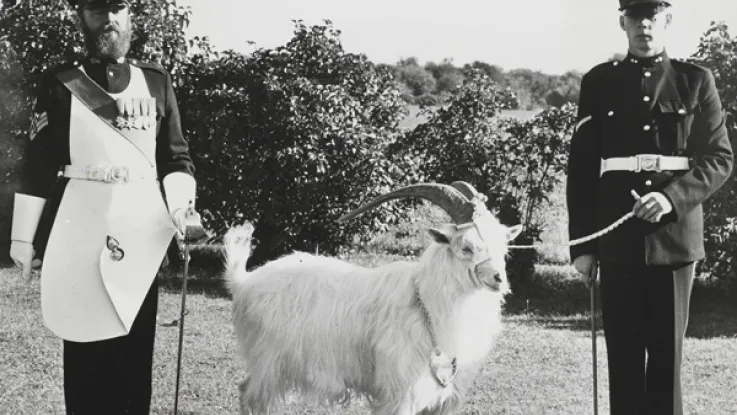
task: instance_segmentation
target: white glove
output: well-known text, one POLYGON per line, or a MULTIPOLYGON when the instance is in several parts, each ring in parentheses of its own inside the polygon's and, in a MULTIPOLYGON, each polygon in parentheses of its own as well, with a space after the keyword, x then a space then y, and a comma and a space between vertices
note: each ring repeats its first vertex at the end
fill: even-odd
POLYGON ((636 192, 632 191, 632 195, 637 200, 633 207, 633 211, 638 218, 652 223, 659 222, 663 216, 669 213, 674 209, 668 198, 663 194, 659 192, 652 192, 640 197, 636 192))
POLYGON ((190 208, 181 208, 172 212, 172 219, 177 229, 177 239, 183 242, 187 226, 197 226, 201 227, 201 218, 199 214, 194 209, 190 208))
POLYGON ((20 241, 11 241, 10 252, 10 257, 14 262, 16 267, 22 268, 22 276, 27 279, 30 278, 33 263, 34 249, 32 243, 20 241))

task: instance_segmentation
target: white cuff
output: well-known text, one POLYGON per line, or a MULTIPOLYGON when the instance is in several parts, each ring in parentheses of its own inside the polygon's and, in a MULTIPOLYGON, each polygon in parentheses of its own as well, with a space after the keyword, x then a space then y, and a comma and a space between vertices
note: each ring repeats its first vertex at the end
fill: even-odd
POLYGON ((14 208, 12 221, 11 240, 27 242, 33 242, 37 229, 46 201, 46 199, 16 192, 14 202, 14 208))
POLYGON ((176 210, 188 207, 191 201, 193 208, 195 203, 196 191, 196 181, 191 175, 181 172, 175 172, 167 175, 163 180, 163 185, 167 203, 170 214, 173 214, 176 210))

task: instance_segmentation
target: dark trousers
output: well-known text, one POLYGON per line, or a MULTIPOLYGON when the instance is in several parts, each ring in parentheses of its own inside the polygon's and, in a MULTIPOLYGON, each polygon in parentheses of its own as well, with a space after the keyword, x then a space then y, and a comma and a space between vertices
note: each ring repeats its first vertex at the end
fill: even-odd
POLYGON ((128 335, 107 340, 85 343, 64 341, 64 389, 67 414, 80 415, 96 414, 114 415, 121 414, 146 415, 150 412, 153 352, 158 301, 158 284, 155 280, 144 301, 128 335))
POLYGON ((602 263, 600 267, 602 308, 608 360, 611 414, 679 415, 683 413, 681 383, 682 347, 688 321, 690 297, 694 278, 694 262, 677 267, 659 266, 642 266, 602 263))

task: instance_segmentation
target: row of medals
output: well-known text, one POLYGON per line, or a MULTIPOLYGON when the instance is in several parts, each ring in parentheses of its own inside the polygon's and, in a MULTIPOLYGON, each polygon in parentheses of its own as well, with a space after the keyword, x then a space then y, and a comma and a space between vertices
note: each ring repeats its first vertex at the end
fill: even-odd
POLYGON ((116 101, 118 112, 118 116, 116 120, 116 127, 120 129, 141 129, 146 130, 156 127, 156 98, 118 98, 116 101))

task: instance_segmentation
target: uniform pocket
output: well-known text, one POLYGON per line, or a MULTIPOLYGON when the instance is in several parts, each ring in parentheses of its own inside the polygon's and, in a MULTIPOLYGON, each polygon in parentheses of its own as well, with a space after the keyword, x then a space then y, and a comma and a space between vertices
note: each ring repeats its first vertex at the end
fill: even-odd
POLYGON ((662 100, 657 103, 660 110, 664 115, 673 115, 684 116, 691 115, 697 111, 699 106, 697 101, 669 100, 662 100))
POLYGON ((660 146, 664 149, 670 150, 675 153, 681 153, 686 147, 686 143, 690 134, 694 118, 699 109, 699 103, 696 101, 680 100, 661 100, 657 103, 660 113, 657 118, 660 146))

